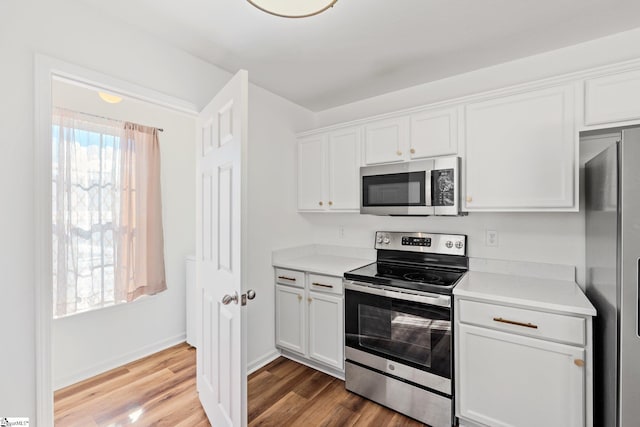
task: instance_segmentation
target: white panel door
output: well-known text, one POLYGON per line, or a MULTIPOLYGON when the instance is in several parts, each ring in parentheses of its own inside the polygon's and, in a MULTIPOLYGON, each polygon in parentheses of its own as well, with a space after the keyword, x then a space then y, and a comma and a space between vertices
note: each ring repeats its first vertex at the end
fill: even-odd
POLYGON ((585 352, 583 348, 570 346, 493 330, 461 324, 458 330, 458 370, 456 374, 456 404, 458 416, 490 426, 501 427, 585 427, 585 371, 584 362, 585 352))
POLYGON ((298 145, 298 209, 315 211, 320 210, 325 210, 327 206, 326 201, 325 187, 326 175, 326 160, 325 145, 326 135, 318 135, 299 140, 298 145))
POLYGON ((364 145, 365 161, 366 165, 405 161, 408 157, 406 151, 409 145, 408 140, 409 117, 401 117, 376 121, 365 125, 365 129, 364 133, 365 141, 364 145))
POLYGON ((458 135, 458 131, 457 108, 448 108, 448 109, 432 111, 433 110, 412 114, 411 119, 410 154, 411 159, 416 159, 455 154, 457 153, 458 135))
POLYGON ((574 124, 574 89, 571 84, 468 104, 465 117, 466 138, 463 158, 465 165, 465 182, 464 209, 470 211, 497 211, 576 210, 578 156, 577 152, 578 136, 574 124))
POLYGON ((342 296, 334 296, 311 291, 308 298, 309 308, 309 356, 318 361, 342 370, 344 362, 344 351, 343 304, 343 300, 342 296))
POLYGON ((219 427, 233 426, 238 427, 245 426, 247 421, 246 357, 245 314, 238 303, 242 293, 242 270, 243 230, 246 226, 243 216, 243 199, 245 195, 246 174, 244 153, 247 147, 248 79, 246 71, 240 70, 203 110, 198 118, 199 142, 197 165, 197 225, 196 272, 198 292, 198 303, 197 322, 199 337, 199 346, 197 350, 197 386, 201 403, 212 425, 219 427))
POLYGON ((306 336, 306 327, 305 323, 306 313, 304 299, 304 288, 296 288, 288 286, 276 285, 276 345, 304 355, 306 346, 305 338, 306 336))
POLYGON ((346 210, 359 211, 360 205, 360 190, 359 177, 361 142, 361 134, 362 128, 358 127, 354 127, 330 133, 327 139, 329 189, 328 204, 330 210, 346 210))

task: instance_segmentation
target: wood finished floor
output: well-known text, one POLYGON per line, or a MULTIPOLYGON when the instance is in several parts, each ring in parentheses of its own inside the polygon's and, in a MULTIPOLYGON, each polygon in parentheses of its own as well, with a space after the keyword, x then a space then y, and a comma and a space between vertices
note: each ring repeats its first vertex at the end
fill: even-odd
MULTIPOLYGON (((164 426, 197 427, 209 425, 196 393, 196 372, 195 349, 186 344, 181 344, 55 392, 55 427, 76 427, 164 426)), ((344 382, 313 369, 281 357, 252 374, 248 380, 248 412, 249 426, 423 426, 422 424, 344 390, 344 382)))

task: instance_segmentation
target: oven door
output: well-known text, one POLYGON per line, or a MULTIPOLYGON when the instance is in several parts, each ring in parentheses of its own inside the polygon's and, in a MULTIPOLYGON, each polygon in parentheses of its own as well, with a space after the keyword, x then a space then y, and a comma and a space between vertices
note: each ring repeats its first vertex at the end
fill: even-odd
POLYGON ((441 378, 451 379, 452 359, 452 339, 450 297, 441 295, 427 296, 408 294, 362 285, 357 282, 345 282, 345 342, 348 355, 351 348, 357 351, 350 354, 365 356, 362 353, 397 362, 407 367, 431 374, 441 378))

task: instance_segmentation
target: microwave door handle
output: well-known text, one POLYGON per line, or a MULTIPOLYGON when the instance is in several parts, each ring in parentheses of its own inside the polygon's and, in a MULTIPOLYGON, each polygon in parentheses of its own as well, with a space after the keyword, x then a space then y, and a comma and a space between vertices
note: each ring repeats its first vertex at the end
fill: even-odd
POLYGON ((425 172, 425 205, 428 206, 433 206, 432 189, 432 170, 428 170, 426 171, 425 172))

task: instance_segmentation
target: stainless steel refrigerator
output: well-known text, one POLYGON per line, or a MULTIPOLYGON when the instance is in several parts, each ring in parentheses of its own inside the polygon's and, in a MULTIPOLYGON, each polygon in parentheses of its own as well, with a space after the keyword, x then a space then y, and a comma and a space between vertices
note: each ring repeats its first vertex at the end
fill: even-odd
POLYGON ((589 161, 585 168, 586 221, 586 292, 598 312, 594 322, 594 426, 615 427, 640 427, 640 368, 639 305, 640 243, 640 127, 619 129, 619 141, 589 161))

